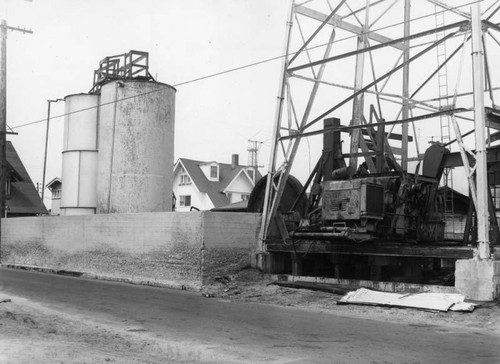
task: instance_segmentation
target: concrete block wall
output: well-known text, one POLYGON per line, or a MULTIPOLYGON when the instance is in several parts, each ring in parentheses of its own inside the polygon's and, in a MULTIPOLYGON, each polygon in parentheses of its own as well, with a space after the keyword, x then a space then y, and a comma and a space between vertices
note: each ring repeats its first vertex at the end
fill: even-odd
POLYGON ((202 284, 210 284, 214 278, 232 274, 246 267, 256 267, 256 262, 255 253, 257 248, 258 230, 260 224, 261 218, 259 214, 247 213, 205 213, 203 221, 203 245, 201 253, 202 265, 202 284))
POLYGON ((160 212, 154 213, 120 214, 107 214, 79 216, 38 217, 2 219, 2 264, 28 265, 58 270, 70 270, 112 279, 122 279, 136 282, 194 289, 201 289, 203 282, 210 282, 217 276, 227 274, 252 264, 252 252, 256 248, 259 218, 257 214, 241 214, 198 212, 181 213, 177 212, 160 212))

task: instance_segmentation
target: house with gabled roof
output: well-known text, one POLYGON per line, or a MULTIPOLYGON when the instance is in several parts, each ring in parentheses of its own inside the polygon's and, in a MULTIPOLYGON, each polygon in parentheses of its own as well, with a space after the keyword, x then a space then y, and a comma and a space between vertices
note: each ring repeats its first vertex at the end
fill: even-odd
POLYGON ((50 215, 60 215, 60 203, 61 199, 62 183, 61 179, 57 177, 54 178, 54 179, 49 182, 46 186, 46 188, 48 188, 52 194, 51 204, 50 215))
POLYGON ((191 209, 208 210, 233 204, 240 203, 247 200, 255 184, 262 176, 256 167, 239 165, 239 157, 235 153, 230 164, 215 162, 198 161, 185 158, 180 158, 174 166, 173 191, 175 199, 175 211, 190 211, 191 209))
POLYGON ((6 142, 6 187, 6 210, 4 216, 10 217, 33 216, 40 214, 47 214, 47 209, 41 202, 41 198, 13 145, 10 141, 6 142))

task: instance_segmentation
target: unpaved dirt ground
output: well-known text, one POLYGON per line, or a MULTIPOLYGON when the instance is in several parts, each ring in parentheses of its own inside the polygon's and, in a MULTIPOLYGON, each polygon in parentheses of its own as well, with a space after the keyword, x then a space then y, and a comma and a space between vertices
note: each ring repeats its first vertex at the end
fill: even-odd
MULTIPOLYGON (((12 297, 10 302, 0 303, 0 364, 17 364, 88 363, 122 363, 126 364, 139 363, 191 363, 195 362, 214 363, 226 363, 233 362, 232 358, 215 352, 205 345, 179 340, 166 340, 158 338, 137 326, 128 326, 126 322, 111 324, 101 322, 91 322, 83 316, 65 314, 19 297, 12 297)), ((0 296, 1 302, 6 296, 0 296)))
MULTIPOLYGON (((94 324, 77 315, 69 315, 56 311, 19 297, 3 296, 0 291, 0 302, 7 298, 7 302, 0 303, 0 363, 153 363, 176 362, 231 362, 231 358, 203 356, 199 354, 211 351, 200 347, 194 347, 192 343, 166 341, 150 336, 146 336, 136 328, 127 326, 125 322, 118 325, 94 324)), ((292 306, 301 309, 332 314, 392 322, 398 322, 410 325, 436 327, 434 326, 457 327, 464 329, 479 329, 487 333, 500 336, 500 302, 484 304, 471 313, 447 312, 431 312, 419 310, 369 306, 337 305, 337 300, 342 296, 324 292, 280 287, 274 284, 257 270, 245 270, 236 275, 222 278, 199 293, 208 298, 234 302, 243 301, 282 306, 292 306)))

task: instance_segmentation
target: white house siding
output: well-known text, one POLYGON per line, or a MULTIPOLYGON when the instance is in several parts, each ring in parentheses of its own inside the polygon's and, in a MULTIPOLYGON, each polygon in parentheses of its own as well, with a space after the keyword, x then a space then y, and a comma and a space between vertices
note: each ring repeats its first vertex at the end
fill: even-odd
POLYGON ((192 196, 191 205, 192 206, 197 208, 200 210, 209 210, 213 208, 214 206, 210 199, 206 193, 196 193, 193 199, 193 197, 192 196))
POLYGON ((242 195, 249 195, 253 189, 253 185, 250 181, 248 177, 243 172, 238 175, 238 177, 226 188, 225 192, 231 194, 230 203, 234 203, 239 202, 243 200, 242 195))
POLYGON ((51 201, 51 208, 50 215, 59 215, 60 213, 60 198, 53 198, 51 201))
POLYGON ((201 210, 207 210, 213 208, 213 204, 211 202, 207 197, 206 194, 198 191, 192 180, 190 184, 180 184, 182 174, 185 174, 185 171, 175 174, 173 184, 173 192, 176 198, 175 210, 181 212, 186 211, 190 211, 192 206, 193 206, 201 210), (189 206, 180 206, 180 196, 182 195, 191 196, 191 205, 189 206))

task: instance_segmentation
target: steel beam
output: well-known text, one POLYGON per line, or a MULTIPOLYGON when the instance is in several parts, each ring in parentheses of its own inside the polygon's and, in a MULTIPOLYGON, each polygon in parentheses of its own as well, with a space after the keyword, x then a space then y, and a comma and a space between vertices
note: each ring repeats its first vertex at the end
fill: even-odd
MULTIPOLYGON (((317 117, 304 127, 302 131, 308 128, 314 124, 318 121, 324 118, 329 115, 329 114, 356 97, 358 95, 364 92, 370 88, 377 83, 388 77, 394 73, 398 71, 406 65, 405 61, 402 64, 394 68, 372 82, 358 91, 354 93, 339 103, 317 117)), ((454 35, 459 32, 451 33, 429 46, 412 57, 407 61, 408 63, 413 61, 429 51, 435 47, 439 44, 454 36, 454 35)))
MULTIPOLYGON (((463 48, 464 44, 465 43, 461 43, 446 59, 443 63, 439 65, 437 69, 433 72, 431 74, 411 95, 410 98, 413 98, 437 73, 444 67, 445 67, 448 62, 463 48)), ((439 100, 434 100, 437 101, 439 100)))
MULTIPOLYGON (((497 6, 495 10, 486 18, 486 20, 490 20, 496 13, 496 11, 497 13, 499 9, 500 11, 500 6, 497 6)), ((497 2, 498 4, 498 1, 497 2)))
MULTIPOLYGON (((340 29, 359 35, 363 33, 363 28, 349 23, 343 20, 340 16, 336 15, 329 19, 328 18, 327 24, 329 24, 340 29)), ((327 15, 315 10, 302 6, 296 6, 295 9, 296 13, 321 22, 324 22, 328 17, 327 15)), ((401 41, 394 42, 394 40, 388 37, 382 35, 375 32, 371 32, 367 34, 368 38, 381 43, 390 43, 389 45, 397 49, 402 50, 403 48, 401 41)))
MULTIPOLYGON (((262 253, 265 252, 264 242, 267 236, 269 226, 267 223, 270 203, 272 199, 272 191, 274 190, 273 181, 276 165, 276 160, 280 131, 285 93, 286 77, 286 69, 288 64, 288 60, 287 56, 289 51, 291 35, 291 31, 293 23, 293 0, 290 6, 289 15, 286 28, 284 51, 285 56, 282 65, 275 116, 275 121, 273 131, 272 147, 270 152, 266 185, 266 190, 264 199, 260 234, 259 232, 258 252, 262 253)), ((263 265, 262 257, 260 257, 257 263, 261 269, 263 265)))
MULTIPOLYGON (((300 75, 296 74, 289 76, 306 81, 314 82, 318 82, 322 84, 330 86, 344 89, 349 90, 354 90, 354 87, 325 81, 321 80, 321 81, 313 78, 300 75)), ((439 111, 439 107, 435 106, 419 100, 410 97, 409 102, 415 105, 413 107, 420 107, 424 110, 428 111, 432 110, 435 111, 439 111), (428 109, 424 109, 425 106, 428 109)), ((394 94, 377 91, 366 90, 365 93, 374 94, 372 95, 390 97, 400 99, 404 97, 399 94, 394 94)), ((386 99, 381 97, 380 99, 389 102, 401 104, 401 102, 393 100, 386 99)), ((492 90, 500 89, 500 88, 495 88, 492 90)), ((469 120, 473 121, 472 119, 469 120)))
MULTIPOLYGON (((463 161, 461 157, 460 152, 454 152, 443 155, 442 167, 446 168, 450 168, 459 167, 463 166, 463 161)), ((487 165, 500 164, 500 146, 496 146, 487 148, 487 165)), ((475 165, 475 158, 471 155, 469 155, 468 158, 470 165, 473 166, 475 165)), ((472 152, 475 153, 474 149, 472 152)))
MULTIPOLYGON (((351 9, 351 13, 348 14, 344 16, 342 16, 342 19, 344 19, 354 15, 357 13, 362 11, 365 10, 366 6, 359 8, 353 11, 351 9)), ((374 7, 374 6, 384 2, 388 0, 379 0, 370 4, 370 7, 374 7)))
POLYGON ((347 0, 342 0, 332 12, 323 20, 321 24, 305 42, 289 61, 289 64, 292 64, 295 59, 299 56, 304 49, 306 49, 309 44, 316 36, 327 23, 334 17, 336 13, 345 2, 347 0))
MULTIPOLYGON (((300 143, 300 138, 293 141, 289 146, 289 153, 284 153, 289 157, 285 164, 282 172, 272 201, 269 207, 269 211, 266 222, 266 230, 267 230, 274 216, 275 216, 285 188, 292 165, 300 143)), ((307 123, 320 83, 316 82, 314 85, 310 95, 309 101, 307 105, 299 128, 301 128, 307 123)), ((324 57, 326 58, 330 54, 335 34, 335 29, 332 29, 332 31, 329 44, 325 50, 324 57)), ((320 81, 323 76, 326 66, 326 64, 322 64, 318 73, 318 81, 320 81)))
POLYGON ((449 259, 469 259, 473 257, 473 250, 471 247, 457 246, 439 246, 436 242, 436 245, 415 245, 396 243, 383 243, 371 242, 368 244, 358 244, 351 242, 334 241, 330 242, 315 240, 301 240, 290 244, 286 244, 275 242, 270 242, 267 247, 269 252, 279 252, 321 254, 337 254, 356 255, 410 257, 429 257, 449 259))
POLYGON ((470 20, 471 16, 470 14, 459 10, 456 8, 445 3, 441 1, 435 0, 426 0, 429 2, 441 8, 454 13, 463 17, 469 20, 470 20))
POLYGON ((405 120, 397 120, 382 122, 373 123, 355 126, 343 126, 332 128, 327 128, 320 130, 309 132, 300 133, 292 135, 284 136, 280 137, 280 140, 284 140, 319 135, 327 132, 334 131, 347 132, 356 128, 363 128, 367 126, 371 126, 372 127, 382 125, 386 126, 389 125, 394 125, 403 123, 412 122, 429 119, 443 115, 448 115, 456 113, 466 112, 470 110, 464 108, 458 108, 456 109, 444 110, 433 113, 409 118, 405 120))
POLYGON ((403 37, 383 43, 364 48, 364 49, 349 52, 339 55, 320 60, 307 64, 305 64, 294 67, 288 69, 288 72, 293 72, 324 63, 330 62, 341 59, 349 57, 356 55, 361 52, 368 52, 396 44, 401 43, 406 40, 411 40, 419 38, 439 32, 464 26, 470 23, 467 20, 458 22, 446 25, 436 28, 413 34, 407 37, 403 37))

